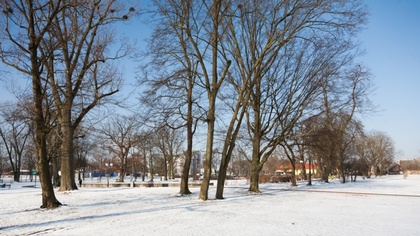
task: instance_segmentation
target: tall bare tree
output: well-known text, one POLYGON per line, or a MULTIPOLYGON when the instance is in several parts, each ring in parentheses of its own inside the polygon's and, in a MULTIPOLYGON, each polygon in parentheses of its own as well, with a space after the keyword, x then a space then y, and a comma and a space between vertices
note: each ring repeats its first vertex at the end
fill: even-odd
MULTIPOLYGON (((258 35, 269 35, 258 39, 264 42, 272 39, 272 43, 266 45, 276 45, 270 52, 274 58, 268 66, 260 67, 261 71, 255 78, 255 84, 251 98, 250 108, 247 114, 247 124, 253 148, 252 155, 252 171, 250 185, 250 192, 259 192, 258 181, 259 173, 265 163, 279 144, 286 141, 298 123, 312 112, 311 104, 315 101, 321 92, 319 88, 322 81, 326 79, 323 75, 331 65, 338 67, 349 60, 348 56, 354 48, 350 37, 359 30, 365 19, 366 12, 358 5, 360 1, 320 1, 315 3, 307 1, 266 1, 255 8, 262 15, 257 22, 264 21, 263 27, 258 27, 258 35)), ((263 51, 256 55, 260 55, 263 51)))
MULTIPOLYGON (((199 62, 203 74, 203 78, 208 101, 207 115, 206 119, 207 125, 207 129, 206 150, 204 162, 204 170, 203 179, 200 190, 199 198, 203 200, 208 200, 208 190, 210 185, 211 171, 211 167, 213 152, 213 145, 215 132, 216 112, 216 104, 217 96, 227 76, 231 62, 232 61, 223 54, 219 57, 220 44, 221 38, 225 36, 226 26, 223 26, 223 21, 227 16, 223 13, 230 6, 221 0, 213 0, 210 5, 204 4, 208 20, 203 36, 206 42, 210 42, 208 46, 211 48, 210 59, 211 63, 209 67, 202 58, 199 62)), ((198 49, 195 45, 196 53, 203 55, 206 49, 198 49)))
POLYGON ((67 6, 64 1, 46 1, 42 0, 32 1, 16 1, 0 1, 0 7, 2 11, 0 22, 0 32, 2 40, 0 47, 0 58, 4 64, 30 78, 32 85, 33 109, 35 128, 35 143, 37 151, 37 164, 42 190, 42 203, 41 208, 55 208, 62 204, 56 198, 54 193, 49 170, 49 163, 46 140, 49 131, 46 116, 48 116, 44 107, 44 102, 47 96, 45 87, 46 75, 44 68, 46 61, 50 59, 45 55, 41 53, 42 49, 41 43, 45 39, 52 28, 54 19, 67 6))
POLYGON ((61 153, 61 180, 60 191, 78 189, 74 179, 74 139, 76 129, 87 114, 103 100, 118 92, 121 82, 120 76, 116 70, 109 62, 128 55, 129 49, 124 40, 117 46, 118 50, 112 52, 111 47, 116 45, 116 33, 109 27, 112 23, 128 19, 134 13, 134 9, 116 1, 81 1, 75 2, 64 9, 54 17, 52 30, 48 31, 48 36, 42 40, 42 52, 48 59, 45 64, 57 114, 58 121, 60 125, 62 138, 61 153))
POLYGON ((328 181, 328 176, 333 169, 338 166, 342 181, 345 182, 345 170, 344 166, 346 157, 345 153, 354 141, 356 136, 354 135, 357 130, 362 130, 355 119, 355 115, 363 111, 368 104, 367 96, 371 91, 370 74, 367 69, 357 65, 351 65, 346 68, 326 76, 330 78, 326 83, 321 86, 323 91, 322 96, 324 113, 323 118, 324 120, 322 129, 325 134, 325 151, 324 156, 328 157, 324 164, 324 181, 328 181))
MULTIPOLYGON (((163 25, 166 31, 157 30, 158 34, 165 33, 166 39, 176 39, 178 44, 178 49, 171 51, 169 55, 173 56, 170 62, 178 61, 174 65, 178 66, 176 76, 185 78, 184 83, 186 94, 186 99, 188 108, 186 117, 187 135, 187 154, 183 172, 183 180, 181 184, 181 193, 190 193, 186 186, 189 167, 191 163, 193 123, 192 116, 192 101, 193 87, 197 86, 196 81, 198 75, 199 84, 204 89, 208 102, 205 107, 207 115, 204 120, 207 124, 207 140, 203 179, 200 191, 199 198, 204 200, 208 200, 208 189, 210 184, 211 164, 216 115, 216 105, 217 95, 222 84, 226 77, 231 61, 219 54, 220 49, 219 44, 225 29, 222 25, 223 18, 227 16, 222 13, 226 8, 224 1, 219 0, 215 0, 211 2, 205 1, 191 1, 187 0, 183 1, 164 0, 160 1, 154 1, 158 8, 159 15, 163 17, 163 25)), ((171 74, 165 78, 175 77, 171 74)), ((199 104, 204 106, 204 103, 199 104)))
POLYGON ((196 37, 199 29, 197 23, 200 6, 203 2, 184 0, 180 1, 172 0, 154 0, 156 8, 153 12, 158 16, 153 18, 155 28, 149 43, 147 55, 152 58, 151 62, 147 62, 148 68, 145 68, 146 74, 143 79, 151 88, 145 93, 144 103, 151 104, 151 107, 160 118, 159 123, 165 123, 170 127, 174 129, 186 128, 187 146, 185 153, 185 160, 182 171, 180 190, 180 194, 191 194, 188 185, 189 175, 193 153, 193 139, 196 131, 197 123, 204 113, 199 104, 203 93, 198 90, 197 81, 200 77, 198 69, 198 63, 202 55, 197 56, 191 39, 199 40, 196 37))

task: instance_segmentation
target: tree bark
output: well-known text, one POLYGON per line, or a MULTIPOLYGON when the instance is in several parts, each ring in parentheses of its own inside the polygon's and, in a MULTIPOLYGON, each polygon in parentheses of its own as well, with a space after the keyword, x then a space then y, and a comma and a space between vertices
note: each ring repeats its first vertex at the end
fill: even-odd
MULTIPOLYGON (((192 128, 192 103, 189 102, 188 106, 187 123, 187 147, 184 165, 183 167, 180 186, 180 194, 191 194, 191 192, 189 189, 188 185, 189 173, 191 164, 192 156, 193 137, 192 128)), ((190 96, 188 99, 191 100, 190 96)))
POLYGON ((211 166, 213 151, 214 128, 215 124, 215 108, 216 96, 211 96, 210 94, 210 105, 207 118, 208 120, 206 151, 204 163, 204 172, 199 195, 199 199, 206 200, 208 200, 208 191, 210 183, 211 175, 211 166))
POLYGON ((70 117, 72 115, 66 115, 67 112, 63 112, 63 119, 66 120, 61 122, 62 134, 62 139, 63 139, 61 148, 62 152, 61 151, 62 156, 61 161, 61 176, 59 192, 60 191, 78 190, 77 185, 75 181, 74 162, 74 130, 71 124, 70 117))
POLYGON ((260 193, 259 186, 259 176, 260 170, 259 166, 260 166, 259 162, 259 158, 253 158, 252 163, 251 170, 250 183, 249 190, 247 191, 254 193, 260 193))

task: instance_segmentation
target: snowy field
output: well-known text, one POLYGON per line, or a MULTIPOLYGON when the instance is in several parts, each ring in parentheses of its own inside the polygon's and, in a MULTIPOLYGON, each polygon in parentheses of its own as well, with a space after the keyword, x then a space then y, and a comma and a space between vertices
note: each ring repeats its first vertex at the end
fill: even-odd
POLYGON ((420 176, 411 175, 406 179, 401 176, 386 176, 363 180, 359 178, 357 182, 342 184, 335 180, 328 184, 317 182, 312 186, 306 186, 304 182, 299 183, 299 187, 291 188, 288 183, 261 185, 262 194, 254 195, 247 193, 247 181, 229 181, 226 186, 224 200, 214 200, 215 187, 210 187, 209 195, 212 199, 208 201, 198 200, 199 187, 189 189, 194 193, 189 196, 178 196, 179 189, 174 187, 136 188, 84 188, 70 192, 56 192, 57 200, 66 205, 54 210, 43 210, 39 208, 41 204, 41 189, 24 187, 27 183, 13 183, 11 189, 0 188, 0 235, 160 235, 341 235, 420 235, 420 176))

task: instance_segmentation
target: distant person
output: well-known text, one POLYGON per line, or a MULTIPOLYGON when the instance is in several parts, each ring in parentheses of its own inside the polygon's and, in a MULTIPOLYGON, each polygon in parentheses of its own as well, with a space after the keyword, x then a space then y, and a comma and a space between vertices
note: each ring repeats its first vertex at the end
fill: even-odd
POLYGON ((82 179, 79 179, 79 187, 82 187, 82 179))

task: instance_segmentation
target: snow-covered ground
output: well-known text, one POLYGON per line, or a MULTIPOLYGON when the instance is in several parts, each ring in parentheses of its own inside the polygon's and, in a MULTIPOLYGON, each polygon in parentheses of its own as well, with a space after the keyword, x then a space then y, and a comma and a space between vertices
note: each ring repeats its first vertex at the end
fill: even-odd
POLYGON ((0 235, 183 235, 364 235, 420 235, 420 176, 411 175, 406 179, 401 176, 386 176, 363 180, 359 178, 357 182, 342 184, 335 180, 328 184, 317 182, 312 186, 308 186, 302 181, 298 187, 289 187, 289 183, 273 184, 264 184, 260 186, 263 194, 248 194, 246 181, 229 181, 225 187, 225 200, 214 200, 215 187, 210 187, 209 196, 213 199, 206 201, 198 200, 199 187, 189 189, 194 193, 189 196, 178 196, 179 189, 174 187, 136 188, 84 188, 70 192, 56 192, 57 200, 66 205, 54 210, 43 210, 39 208, 41 204, 41 188, 21 187, 29 183, 13 183, 11 189, 0 188, 0 235))

